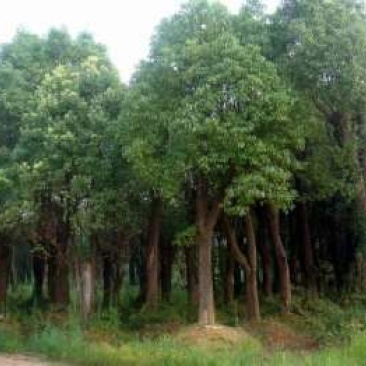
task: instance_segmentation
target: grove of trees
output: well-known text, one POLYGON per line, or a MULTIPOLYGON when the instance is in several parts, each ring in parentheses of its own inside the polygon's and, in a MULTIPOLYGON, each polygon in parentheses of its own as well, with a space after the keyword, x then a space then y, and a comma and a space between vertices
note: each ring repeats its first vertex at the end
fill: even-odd
POLYGON ((104 308, 118 305, 124 295, 123 284, 129 281, 139 286, 136 302, 143 308, 154 309, 163 301, 169 301, 175 286, 186 290, 188 302, 197 307, 197 320, 202 325, 215 324, 215 303, 230 305, 236 299, 245 298, 245 314, 249 320, 260 320, 261 314, 260 301, 266 297, 278 298, 279 310, 285 314, 291 312, 291 292, 294 287, 305 289, 309 298, 366 290, 366 13, 361 0, 284 0, 274 15, 267 15, 259 1, 248 0, 238 14, 233 15, 222 5, 205 0, 190 0, 173 16, 162 21, 151 40, 149 57, 140 63, 129 85, 123 85, 104 48, 85 33, 74 39, 64 30, 51 30, 45 38, 21 30, 12 41, 0 47, 0 312, 6 310, 8 288, 29 280, 34 288, 30 302, 36 307, 45 302, 60 309, 67 309, 73 287, 77 290, 82 317, 86 320, 93 313, 98 296, 104 308), (30 259, 29 269, 24 262, 24 256, 30 259))

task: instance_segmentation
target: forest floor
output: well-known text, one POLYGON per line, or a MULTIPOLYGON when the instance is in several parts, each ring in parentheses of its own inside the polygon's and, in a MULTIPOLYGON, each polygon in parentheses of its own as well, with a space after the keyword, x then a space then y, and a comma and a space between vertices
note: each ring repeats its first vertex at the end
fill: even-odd
POLYGON ((14 308, 7 318, 0 321, 0 366, 53 366, 61 364, 47 363, 47 359, 72 365, 103 366, 131 365, 144 366, 172 365, 177 366, 232 366, 245 364, 259 366, 293 366, 324 366, 365 365, 366 353, 366 295, 348 295, 345 301, 333 302, 328 299, 321 299, 310 301, 304 296, 294 294, 292 315, 279 315, 276 298, 262 303, 263 320, 257 323, 247 323, 240 307, 218 309, 217 315, 218 326, 202 327, 195 324, 195 309, 187 312, 183 302, 176 301, 171 304, 164 304, 155 312, 140 310, 128 306, 97 314, 86 326, 81 324, 76 312, 45 312, 14 308))

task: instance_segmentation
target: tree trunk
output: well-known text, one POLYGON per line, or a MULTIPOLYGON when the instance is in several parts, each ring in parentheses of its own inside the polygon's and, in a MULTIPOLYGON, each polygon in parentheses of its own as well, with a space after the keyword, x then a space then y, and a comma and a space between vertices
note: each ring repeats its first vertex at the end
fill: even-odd
POLYGON ((224 299, 226 304, 230 304, 233 303, 234 299, 234 290, 235 280, 234 276, 235 268, 235 261, 230 252, 229 247, 227 250, 226 266, 225 271, 225 286, 224 299))
POLYGON ((228 242, 231 252, 235 259, 245 272, 245 279, 246 293, 245 291, 247 313, 249 320, 256 321, 260 320, 259 300, 257 284, 257 266, 256 243, 253 225, 251 215, 249 212, 245 218, 245 230, 248 243, 248 257, 243 253, 238 244, 238 243, 235 231, 228 218, 224 216, 224 224, 228 242))
POLYGON ((271 248, 268 242, 267 235, 267 231, 265 227, 265 219, 263 216, 262 211, 258 211, 258 216, 261 221, 259 226, 258 235, 258 246, 260 253, 262 268, 262 289, 265 296, 268 297, 272 296, 273 292, 273 285, 272 262, 272 257, 271 248))
POLYGON ((271 202, 266 205, 267 220, 268 220, 269 235, 275 250, 277 263, 279 272, 280 289, 281 305, 281 309, 282 313, 287 314, 290 312, 291 302, 291 288, 290 273, 288 264, 287 255, 281 238, 280 231, 280 224, 279 211, 271 202))
POLYGON ((92 312, 93 300, 93 292, 94 288, 93 283, 93 267, 91 261, 82 261, 80 268, 80 282, 81 288, 80 295, 81 313, 82 319, 85 323, 88 320, 92 312))
POLYGON ((108 308, 110 307, 111 303, 112 280, 112 265, 111 260, 109 255, 105 255, 103 258, 103 308, 109 309, 108 308))
POLYGON ((50 256, 48 262, 48 282, 49 300, 55 305, 62 308, 69 304, 69 258, 70 224, 68 213, 65 218, 65 210, 63 207, 53 204, 50 208, 52 220, 50 224, 51 228, 46 230, 50 232, 45 236, 49 238, 49 252, 50 256))
POLYGON ((199 325, 213 325, 215 322, 214 297, 213 288, 212 263, 212 244, 213 232, 208 231, 204 233, 199 233, 198 240, 198 251, 199 263, 198 274, 199 282, 198 280, 199 288, 199 325))
POLYGON ((43 253, 36 253, 33 257, 33 268, 34 282, 33 297, 33 301, 36 306, 40 304, 43 300, 43 288, 45 276, 45 265, 46 263, 45 258, 43 253))
POLYGON ((68 254, 68 243, 60 243, 52 249, 50 257, 48 261, 48 290, 49 298, 50 302, 57 306, 64 307, 69 304, 69 277, 68 254))
POLYGON ((196 224, 198 236, 197 235, 198 255, 198 278, 199 298, 198 321, 200 325, 213 325, 215 321, 214 291, 213 284, 212 259, 212 243, 214 231, 221 209, 223 197, 214 199, 209 209, 208 188, 208 183, 203 179, 198 179, 196 193, 196 224))
POLYGON ((152 203, 151 202, 152 208, 148 232, 148 243, 146 251, 146 270, 147 274, 146 293, 146 307, 155 307, 159 300, 159 246, 161 223, 163 208, 163 204, 161 198, 153 198, 152 203))
POLYGON ((53 245, 50 245, 48 252, 49 258, 48 256, 47 265, 47 288, 48 298, 50 302, 54 304, 56 301, 56 293, 55 295, 57 283, 56 276, 56 267, 57 269, 56 260, 56 251, 53 245))
POLYGON ((124 275, 124 273, 123 264, 121 260, 115 263, 114 264, 114 274, 112 288, 112 302, 113 306, 119 307, 120 303, 120 296, 123 283, 124 275))
POLYGON ((257 258, 256 241, 254 228, 252 220, 252 215, 250 210, 245 217, 245 229, 246 235, 248 242, 248 255, 250 270, 250 272, 246 274, 246 294, 248 309, 248 315, 251 320, 258 321, 260 320, 260 316, 259 301, 257 283, 257 258))
POLYGON ((174 259, 175 255, 175 251, 171 243, 163 241, 161 248, 161 269, 160 273, 161 285, 161 290, 162 298, 166 301, 170 300, 172 284, 172 272, 174 259))
POLYGON ((7 296, 7 289, 9 272, 10 264, 10 250, 8 246, 3 243, 0 243, 0 314, 6 314, 7 296))
POLYGON ((185 248, 186 275, 186 279, 188 296, 191 305, 198 305, 198 283, 197 276, 196 253, 196 247, 189 246, 185 248))
POLYGON ((298 202, 296 206, 297 211, 298 215, 299 224, 301 228, 301 236, 302 248, 303 262, 305 277, 305 285, 311 297, 317 297, 317 292, 316 281, 314 259, 313 249, 310 231, 309 223, 308 210, 306 204, 303 202, 298 202))
POLYGON ((69 276, 68 255, 67 244, 64 245, 60 244, 57 249, 56 258, 55 265, 56 263, 55 273, 56 277, 55 278, 55 283, 56 285, 54 303, 63 307, 69 305, 69 276))

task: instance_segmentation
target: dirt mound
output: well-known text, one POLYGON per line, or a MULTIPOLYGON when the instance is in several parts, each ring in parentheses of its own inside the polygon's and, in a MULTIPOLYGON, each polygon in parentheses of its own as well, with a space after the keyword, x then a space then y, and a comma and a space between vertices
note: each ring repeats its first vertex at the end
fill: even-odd
POLYGON ((253 338, 242 328, 234 328, 221 325, 207 326, 200 326, 196 325, 183 329, 176 337, 178 341, 188 345, 192 345, 210 348, 224 348, 240 346, 248 342, 253 342, 253 338))
POLYGON ((302 334, 296 331, 290 327, 282 323, 272 322, 264 322, 257 325, 252 325, 250 331, 261 338, 265 346, 270 350, 278 350, 301 351, 309 352, 317 350, 320 346, 318 342, 310 336, 302 334))

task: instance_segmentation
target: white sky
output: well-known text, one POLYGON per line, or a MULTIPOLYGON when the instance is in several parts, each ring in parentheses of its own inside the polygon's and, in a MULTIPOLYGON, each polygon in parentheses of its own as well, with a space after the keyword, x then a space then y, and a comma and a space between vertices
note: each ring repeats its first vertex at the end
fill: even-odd
MULTIPOLYGON (((50 27, 66 27, 71 34, 75 35, 83 31, 91 33, 97 41, 106 45, 112 60, 120 72, 122 80, 127 82, 137 63, 147 55, 151 36, 155 27, 161 19, 174 13, 184 1, 180 0, 66 0, 59 1, 44 0, 6 0, 2 6, 0 17, 0 43, 10 41, 19 27, 44 36, 50 27)), ((219 0, 233 11, 237 11, 244 0, 219 0)), ((266 0, 268 10, 272 11, 280 0, 266 0)))

